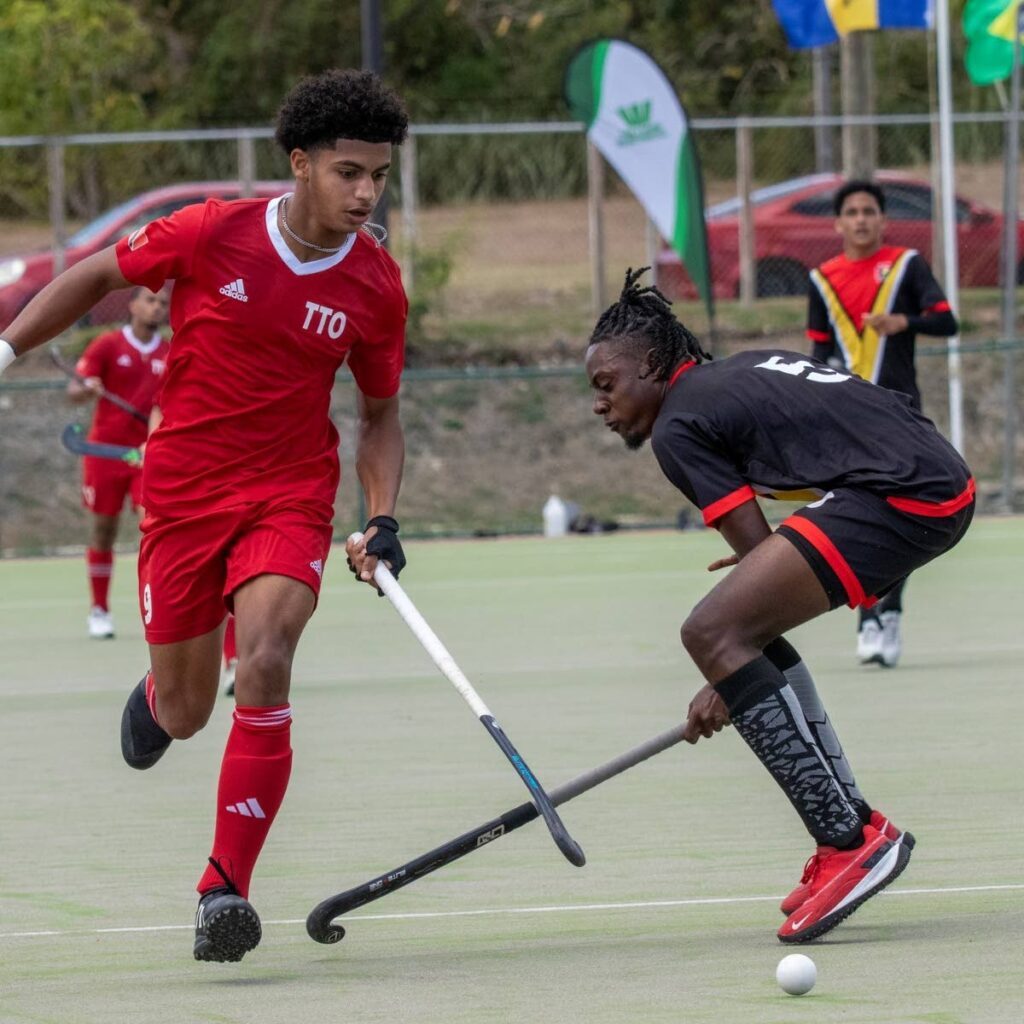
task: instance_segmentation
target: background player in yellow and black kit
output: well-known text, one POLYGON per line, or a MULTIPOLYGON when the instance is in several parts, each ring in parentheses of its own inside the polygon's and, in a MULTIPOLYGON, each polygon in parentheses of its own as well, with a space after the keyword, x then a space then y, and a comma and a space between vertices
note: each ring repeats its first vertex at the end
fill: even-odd
MULTIPOLYGON (((807 333, 812 342, 812 355, 838 369, 847 369, 880 386, 907 394, 915 409, 922 408, 914 361, 916 335, 952 336, 959 328, 945 295, 922 256, 913 249, 884 245, 885 199, 882 188, 872 181, 850 180, 837 190, 834 199, 837 232, 842 238, 844 252, 811 272, 807 333)), ((898 584, 871 610, 860 609, 857 650, 860 662, 895 667, 901 654, 900 626, 904 580, 898 584)))

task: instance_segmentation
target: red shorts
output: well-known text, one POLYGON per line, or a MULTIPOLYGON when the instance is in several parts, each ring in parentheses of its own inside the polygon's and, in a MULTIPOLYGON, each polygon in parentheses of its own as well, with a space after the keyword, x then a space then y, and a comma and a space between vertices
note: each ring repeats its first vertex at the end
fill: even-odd
POLYGON ((202 635, 216 628, 232 608, 232 595, 240 586, 256 576, 274 573, 304 582, 317 598, 332 537, 331 506, 318 503, 282 503, 256 502, 182 518, 144 517, 138 565, 140 603, 147 642, 158 644, 172 643, 202 635))
POLYGON ((141 506, 141 469, 116 460, 85 456, 82 460, 82 506, 97 515, 116 516, 122 512, 126 497, 130 497, 133 511, 137 511, 141 506))

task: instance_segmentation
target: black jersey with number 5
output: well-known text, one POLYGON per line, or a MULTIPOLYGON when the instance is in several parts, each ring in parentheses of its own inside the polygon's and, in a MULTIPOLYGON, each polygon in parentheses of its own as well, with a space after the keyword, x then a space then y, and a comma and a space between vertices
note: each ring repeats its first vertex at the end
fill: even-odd
POLYGON ((712 526, 725 514, 756 495, 810 501, 834 488, 853 487, 873 492, 904 511, 933 516, 956 511, 974 493, 970 471, 958 453, 928 418, 913 408, 907 397, 792 352, 779 350, 755 350, 706 363, 683 365, 670 383, 652 432, 652 447, 662 469, 670 481, 703 511, 705 522, 712 526))

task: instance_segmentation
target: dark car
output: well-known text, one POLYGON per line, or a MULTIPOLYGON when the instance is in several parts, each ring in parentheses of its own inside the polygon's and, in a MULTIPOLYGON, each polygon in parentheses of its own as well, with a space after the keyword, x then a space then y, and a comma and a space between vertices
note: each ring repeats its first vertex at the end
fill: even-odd
MULTIPOLYGON (((83 227, 68 239, 65 248, 65 266, 69 266, 110 245, 134 230, 188 205, 202 202, 209 198, 236 199, 242 195, 239 181, 187 183, 167 186, 142 193, 110 209, 83 227)), ((0 258, 0 330, 4 329, 24 307, 53 277, 53 258, 52 249, 21 255, 11 255, 0 258)), ((98 324, 110 323, 127 318, 127 291, 119 291, 106 296, 88 315, 87 322, 98 324)), ((262 181, 253 183, 250 195, 266 198, 284 194, 291 189, 293 182, 262 181)))
MULTIPOLYGON (((755 191, 750 195, 753 207, 756 292, 759 296, 806 294, 809 270, 843 251, 836 229, 831 197, 845 179, 837 174, 818 174, 790 180, 755 191)), ((931 263, 933 246, 932 189, 928 182, 898 173, 882 171, 875 176, 886 194, 885 244, 915 248, 931 263)), ((998 285, 1003 215, 982 204, 957 196, 956 207, 960 285, 966 287, 998 285)), ((717 298, 736 298, 739 293, 740 278, 739 255, 740 199, 735 198, 707 207, 706 214, 713 291, 717 298)), ((659 286, 671 298, 693 298, 697 292, 674 251, 664 248, 658 256, 657 277, 659 286)), ((1018 252, 1024 253, 1024 222, 1018 224, 1018 252)), ((1020 264, 1017 273, 1018 284, 1024 281, 1020 264)))

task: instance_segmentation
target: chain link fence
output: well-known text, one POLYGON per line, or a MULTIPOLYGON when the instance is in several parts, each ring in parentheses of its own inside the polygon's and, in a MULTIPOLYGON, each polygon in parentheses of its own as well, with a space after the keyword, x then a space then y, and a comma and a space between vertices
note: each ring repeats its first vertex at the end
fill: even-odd
MULTIPOLYGON (((391 180, 389 229, 412 295, 408 378, 402 401, 410 446, 402 515, 414 533, 486 533, 539 529, 541 505, 555 491, 600 521, 675 523, 683 504, 648 459, 629 456, 593 419, 578 366, 595 311, 618 289, 625 267, 653 264, 683 318, 703 334, 709 325, 677 260, 664 248, 635 201, 610 169, 596 186, 581 125, 567 124, 416 126, 391 180)), ((49 279, 53 266, 79 258, 153 218, 209 195, 270 194, 288 189, 289 170, 268 129, 0 140, 0 328, 49 279)), ((747 346, 807 349, 803 331, 808 267, 839 252, 830 203, 837 178, 827 167, 844 146, 840 118, 695 120, 704 175, 718 324, 712 343, 719 354, 747 346)), ((1021 382, 1016 337, 1002 337, 998 265, 1004 121, 997 115, 958 118, 956 144, 966 450, 990 508, 1012 505, 1015 469, 1022 454, 1014 420, 1021 382)), ((0 549, 35 552, 84 539, 75 466, 57 444, 62 425, 76 414, 64 405, 45 357, 33 353, 0 383, 0 549)), ((932 195, 934 123, 926 116, 859 119, 880 168, 902 176, 890 188, 889 241, 919 248, 942 275, 932 195)), ((945 430, 948 422, 946 350, 923 339, 919 367, 927 410, 945 430)), ((359 508, 349 449, 342 447, 349 465, 339 498, 338 533, 358 524, 359 508)), ((88 327, 64 342, 71 353, 102 325, 125 316, 126 300, 116 296, 93 312, 88 327)), ((334 401, 345 445, 351 444, 352 386, 341 380, 334 401)))
MULTIPOLYGON (((700 517, 665 480, 649 452, 632 453, 592 415, 588 384, 578 367, 491 367, 474 370, 409 370, 403 386, 402 405, 408 452, 400 507, 404 533, 411 536, 452 535, 483 536, 540 531, 542 505, 552 492, 577 505, 589 529, 613 523, 624 527, 699 525, 700 517)), ((79 504, 79 467, 75 458, 60 448, 59 437, 65 423, 85 415, 62 402, 63 381, 36 379, 6 382, 0 390, 0 547, 6 554, 43 552, 85 543, 88 528, 79 504)), ((983 511, 1004 511, 1005 435, 1002 352, 997 344, 964 347, 966 455, 979 481, 979 503, 983 511)), ((336 533, 342 538, 364 520, 354 469, 355 390, 346 374, 337 384, 331 411, 342 437, 343 477, 337 500, 336 533)), ((918 360, 925 410, 945 429, 948 423, 945 348, 937 345, 924 347, 918 360)), ((724 347, 725 353, 763 343, 733 340, 724 347)), ((792 507, 768 503, 769 517, 780 516, 792 507)), ((1014 437, 1016 460, 1024 456, 1019 438, 1014 437)), ((1024 384, 1018 359, 1014 386, 1024 384)))
MULTIPOLYGON (((803 271, 836 251, 830 202, 838 153, 848 144, 870 148, 877 167, 907 180, 890 184, 889 236, 893 244, 913 244, 935 263, 933 207, 935 122, 924 114, 870 118, 780 118, 696 119, 693 123, 704 172, 716 293, 723 301, 740 297, 741 219, 748 205, 753 219, 752 257, 758 297, 771 297, 791 291, 797 279, 765 268, 768 261, 788 261, 803 271), (843 144, 849 121, 861 134, 843 144)), ((35 247, 77 249, 74 232, 118 205, 162 186, 206 183, 250 193, 256 180, 289 182, 288 162, 267 129, 226 129, 41 138, 0 138, 0 257, 18 256, 35 247)), ((562 201, 583 203, 590 183, 582 125, 567 122, 494 125, 416 125, 391 182, 391 204, 401 212, 399 252, 415 276, 411 251, 431 242, 431 210, 494 204, 505 209, 504 221, 514 220, 510 204, 562 201)), ((989 257, 994 243, 998 255, 1005 118, 995 113, 957 117, 958 232, 962 287, 997 287, 999 262, 989 257)), ((602 192, 605 201, 629 200, 628 193, 611 171, 602 192)), ((104 231, 86 233, 93 246, 114 240, 123 226, 115 216, 104 231)), ((149 214, 165 213, 169 201, 150 200, 149 214)), ((606 262, 611 266, 621 247, 609 238, 606 262)), ((640 226, 630 234, 644 239, 643 215, 634 208, 640 226)), ((9 267, 0 278, 2 288, 13 274, 9 267)), ((507 261, 514 265, 520 253, 513 248, 507 261)), ((586 216, 577 210, 577 220, 586 228, 586 216)))

